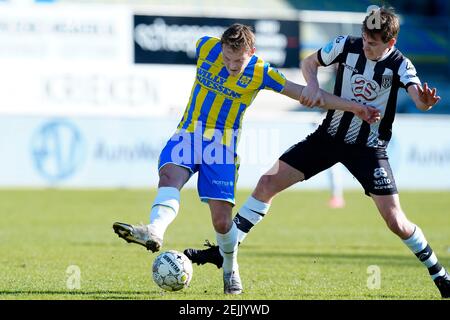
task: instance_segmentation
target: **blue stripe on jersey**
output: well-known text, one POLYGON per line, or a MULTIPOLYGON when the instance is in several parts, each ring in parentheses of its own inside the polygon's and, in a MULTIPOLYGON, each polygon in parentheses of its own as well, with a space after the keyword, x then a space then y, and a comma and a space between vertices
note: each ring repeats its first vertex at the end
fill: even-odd
POLYGON ((198 93, 199 93, 201 86, 200 84, 197 84, 194 90, 192 97, 191 103, 189 107, 189 113, 185 122, 182 129, 186 129, 188 127, 192 120, 192 116, 195 108, 195 105, 198 93))
POLYGON ((242 103, 241 103, 239 107, 239 109, 236 116, 235 123, 233 125, 233 130, 234 128, 236 130, 240 128, 240 122, 242 114, 242 112, 244 112, 246 108, 246 105, 242 103))
POLYGON ((278 83, 279 82, 273 80, 268 74, 269 65, 270 64, 266 63, 264 65, 263 82, 260 88, 260 89, 264 89, 266 87, 272 88, 277 91, 280 92, 283 88, 283 86, 278 83))
POLYGON ((210 63, 203 62, 201 66, 200 67, 201 69, 208 70, 210 69, 211 65, 210 63))
POLYGON ((203 131, 202 131, 203 133, 206 126, 207 119, 209 115, 212 106, 217 95, 216 93, 212 91, 208 91, 201 108, 200 114, 199 121, 202 121, 203 131), (205 116, 207 117, 203 119, 204 115, 205 116))
POLYGON ((217 118, 216 121, 215 127, 218 128, 225 128, 225 122, 227 118, 229 113, 231 110, 231 106, 233 101, 229 99, 225 99, 222 106, 217 118))
POLYGON ((198 46, 196 49, 196 58, 198 58, 200 53, 200 51, 203 46, 210 38, 205 36, 206 37, 203 37, 198 46))
POLYGON ((264 63, 263 70, 263 77, 262 82, 259 88, 259 90, 265 89, 264 88, 266 84, 266 80, 268 76, 268 67, 269 67, 268 63, 264 63))
POLYGON ((227 78, 228 78, 230 74, 229 73, 227 69, 225 68, 227 67, 223 67, 219 73, 218 76, 219 76, 226 79, 227 78))
MULTIPOLYGON (((244 112, 246 108, 246 105, 241 103, 239 107, 239 112, 238 110, 237 116, 234 123, 233 128, 235 130, 239 130, 240 128, 240 124, 241 120, 242 112, 244 112)), ((233 137, 233 145, 236 146, 237 146, 239 137, 239 134, 236 134, 236 132, 234 132, 233 137)))
POLYGON ((216 43, 210 51, 207 57, 206 56, 206 60, 212 63, 214 63, 217 59, 218 58, 222 48, 221 47, 221 43, 220 41, 216 43))
POLYGON ((255 68, 256 63, 258 59, 257 56, 253 55, 239 80, 238 79, 237 85, 241 87, 246 88, 248 85, 253 79, 255 68), (247 79, 243 78, 246 77, 247 77, 247 79))

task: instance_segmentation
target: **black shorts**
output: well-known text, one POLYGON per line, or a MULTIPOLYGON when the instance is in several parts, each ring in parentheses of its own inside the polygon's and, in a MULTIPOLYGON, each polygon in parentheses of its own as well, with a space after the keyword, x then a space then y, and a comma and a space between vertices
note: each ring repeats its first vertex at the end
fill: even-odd
POLYGON ((320 131, 315 131, 302 141, 294 145, 285 152, 279 159, 300 171, 305 175, 306 180, 339 162, 343 164, 360 183, 364 189, 366 194, 383 195, 388 195, 397 194, 397 190, 393 174, 387 157, 386 147, 370 147, 358 145, 353 145, 338 141, 328 134, 320 131))

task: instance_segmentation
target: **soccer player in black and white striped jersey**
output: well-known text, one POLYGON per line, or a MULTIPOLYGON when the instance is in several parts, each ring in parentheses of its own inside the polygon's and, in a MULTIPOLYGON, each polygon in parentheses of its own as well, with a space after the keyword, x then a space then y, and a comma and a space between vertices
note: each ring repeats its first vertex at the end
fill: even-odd
MULTIPOLYGON (((395 46, 399 30, 399 21, 393 10, 382 7, 371 11, 366 17, 363 23, 361 37, 339 36, 302 62, 302 72, 307 83, 301 94, 300 102, 307 107, 319 106, 323 104, 323 96, 319 89, 317 75, 318 67, 338 64, 338 69, 334 90, 334 94, 342 98, 376 107, 381 113, 381 121, 370 124, 355 117, 352 113, 338 110, 329 110, 323 122, 315 132, 286 151, 272 169, 261 177, 253 193, 236 215, 234 220, 239 231, 237 241, 242 242, 252 227, 261 221, 268 211, 272 200, 276 194, 298 182, 306 180, 339 162, 343 164, 358 180, 363 187, 366 194, 371 197, 390 230, 398 236, 427 268, 431 277, 444 298, 450 298, 450 277, 446 270, 442 267, 420 228, 408 220, 401 207, 393 174, 388 159, 386 149, 392 134, 392 125, 395 117, 398 89, 405 88, 419 110, 428 111, 441 99, 436 94, 436 89, 430 89, 426 83, 422 85, 413 65, 395 46)), ((186 249, 185 252, 195 263, 202 264, 209 262, 221 267, 221 258, 215 246, 205 250, 186 249)))

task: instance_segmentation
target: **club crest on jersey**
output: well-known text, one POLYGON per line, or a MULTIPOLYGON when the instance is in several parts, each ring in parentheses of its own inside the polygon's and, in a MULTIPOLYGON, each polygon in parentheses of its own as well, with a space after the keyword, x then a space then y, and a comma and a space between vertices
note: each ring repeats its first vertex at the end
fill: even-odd
POLYGON ((251 78, 247 76, 241 76, 237 83, 239 86, 244 88, 248 86, 248 85, 251 81, 251 78))
POLYGON ((382 87, 386 89, 392 86, 393 75, 382 75, 381 84, 382 87))
POLYGON ((364 99, 368 101, 372 101, 376 99, 378 95, 379 90, 380 90, 379 86, 376 82, 372 80, 368 80, 360 74, 356 74, 351 77, 352 90, 355 97, 359 97, 364 99))

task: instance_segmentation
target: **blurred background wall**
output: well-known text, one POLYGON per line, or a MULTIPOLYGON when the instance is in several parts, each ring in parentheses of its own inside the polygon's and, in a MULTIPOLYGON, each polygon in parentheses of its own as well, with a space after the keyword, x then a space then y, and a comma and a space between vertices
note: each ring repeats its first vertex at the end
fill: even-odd
MULTIPOLYGON (((206 34, 218 37, 229 24, 237 21, 253 26, 257 39, 257 54, 281 70, 289 79, 305 84, 300 68, 301 60, 340 34, 358 35, 368 5, 392 5, 401 16, 401 29, 397 47, 415 64, 420 78, 438 89, 442 101, 428 113, 419 112, 403 90, 399 93, 398 114, 390 147, 391 161, 400 187, 415 189, 450 189, 450 4, 446 1, 367 1, 269 0, 263 1, 137 0, 131 1, 0 0, 0 187, 156 187, 158 154, 167 140, 174 131, 188 100, 195 74, 194 53, 196 40, 206 34)), ((238 187, 253 187, 262 173, 291 145, 301 140, 318 125, 322 116, 318 109, 306 109, 296 102, 273 92, 261 92, 247 112, 239 151, 242 161, 238 187)), ((319 75, 322 87, 332 92, 333 68, 324 68, 319 75)), ((320 175, 297 188, 327 188, 327 178, 320 175)), ((347 173, 344 184, 348 188, 358 188, 357 182, 347 173)))

